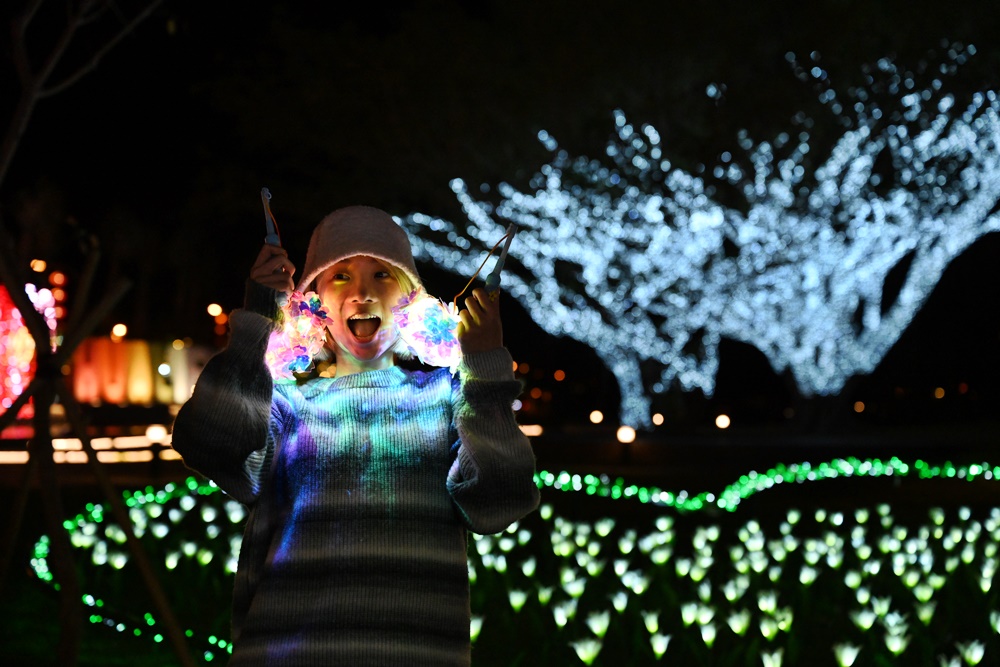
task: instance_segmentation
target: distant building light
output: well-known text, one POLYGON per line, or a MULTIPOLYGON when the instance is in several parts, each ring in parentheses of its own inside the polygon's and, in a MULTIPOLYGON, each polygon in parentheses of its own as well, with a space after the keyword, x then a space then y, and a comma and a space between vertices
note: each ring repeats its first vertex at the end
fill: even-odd
POLYGON ((208 305, 207 310, 208 314, 213 317, 220 315, 223 311, 222 307, 219 304, 213 303, 208 305))
POLYGON ((159 424, 153 424, 148 426, 145 433, 146 437, 153 443, 160 443, 164 441, 168 434, 167 428, 163 425, 159 424))
POLYGON ((171 366, 167 363, 161 363, 157 368, 157 373, 163 377, 169 377, 171 370, 171 366))
POLYGON ((562 370, 556 370, 553 375, 555 380, 559 382, 563 381, 566 377, 566 373, 562 370))
POLYGON ((853 408, 856 413, 860 413, 864 412, 866 406, 864 402, 860 401, 855 401, 853 408))
POLYGON ((664 423, 664 416, 660 413, 655 413, 652 417, 652 421, 654 425, 659 426, 664 423))
POLYGON ((715 422, 716 427, 720 429, 727 429, 731 424, 731 420, 729 416, 724 414, 721 414, 716 417, 715 422))
POLYGON ((632 427, 626 426, 621 426, 617 431, 616 436, 619 442, 625 444, 633 442, 636 437, 636 432, 632 427))
POLYGON ((128 330, 126 325, 121 323, 113 325, 112 329, 111 334, 113 338, 122 338, 126 335, 128 330))
POLYGON ((182 460, 182 458, 173 448, 159 450, 159 458, 162 460, 182 460))
POLYGON ((598 424, 602 422, 604 418, 604 416, 602 412, 598 410, 595 410, 591 412, 589 417, 591 422, 594 424, 598 424))
POLYGON ((934 396, 936 399, 940 399, 944 397, 945 396, 945 392, 944 388, 940 387, 936 387, 934 391, 934 396))
POLYGON ((41 273, 45 271, 47 266, 46 261, 39 259, 34 259, 30 261, 30 266, 33 271, 41 273))
POLYGON ((536 437, 542 435, 543 431, 543 427, 540 425, 518 425, 523 434, 529 437, 536 437))

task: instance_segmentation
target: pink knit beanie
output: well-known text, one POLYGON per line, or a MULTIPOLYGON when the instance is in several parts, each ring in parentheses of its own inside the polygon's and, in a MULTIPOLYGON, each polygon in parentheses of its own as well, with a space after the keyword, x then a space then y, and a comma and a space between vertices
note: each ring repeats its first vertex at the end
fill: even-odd
POLYGON ((325 217, 314 230, 309 244, 303 273, 296 289, 303 292, 309 289, 313 282, 330 266, 346 258, 359 255, 369 256, 393 265, 407 274, 417 287, 422 284, 415 266, 409 239, 405 231, 384 211, 368 206, 351 206, 336 210, 325 217))

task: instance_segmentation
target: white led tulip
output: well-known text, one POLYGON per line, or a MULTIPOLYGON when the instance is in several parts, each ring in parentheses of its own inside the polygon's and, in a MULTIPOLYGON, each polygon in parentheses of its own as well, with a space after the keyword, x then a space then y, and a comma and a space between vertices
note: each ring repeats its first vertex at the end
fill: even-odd
POLYGON ((746 609, 732 612, 727 619, 727 623, 732 631, 739 636, 743 636, 749 627, 751 620, 751 615, 750 611, 746 609))
POLYGON ((701 626, 700 630, 702 639, 707 647, 711 648, 717 635, 717 631, 715 625, 710 623, 701 626))
POLYGON ((781 667, 783 656, 783 648, 779 648, 772 652, 761 651, 761 655, 763 667, 781 667))
POLYGON ((933 619, 934 614, 936 610, 936 601, 929 601, 921 603, 915 605, 918 619, 927 627, 933 619))
POLYGON ((657 633, 651 636, 650 640, 652 648, 657 659, 660 659, 666 653, 672 635, 664 635, 657 633))
POLYGON ((892 654, 897 656, 904 652, 910 641, 910 636, 890 633, 886 633, 884 637, 886 647, 892 654))
POLYGON ((682 603, 680 608, 682 621, 685 626, 691 626, 697 619, 698 610, 699 606, 697 602, 685 602, 687 603, 682 603))
POLYGON ((864 631, 870 630, 874 624, 877 618, 876 614, 871 609, 865 608, 865 609, 853 611, 849 613, 849 616, 856 627, 864 631))
POLYGON ((778 632, 779 628, 777 620, 770 616, 764 616, 759 620, 759 625, 762 636, 769 641, 774 639, 778 632))
POLYGON ((525 591, 517 589, 512 589, 508 591, 508 597, 511 607, 515 613, 520 612, 527 599, 527 594, 525 591))
POLYGON ((590 630, 599 638, 603 638, 610 624, 610 612, 606 610, 601 612, 594 612, 587 615, 586 623, 590 630))
POLYGON ((599 654, 603 643, 599 640, 589 638, 569 643, 581 661, 588 665, 592 664, 599 654))
POLYGON ((861 646, 845 643, 837 643, 832 648, 839 667, 851 667, 854 663, 861 650, 861 646))
POLYGON ((758 607, 761 612, 769 614, 774 612, 777 606, 777 592, 773 590, 763 590, 758 593, 758 607))

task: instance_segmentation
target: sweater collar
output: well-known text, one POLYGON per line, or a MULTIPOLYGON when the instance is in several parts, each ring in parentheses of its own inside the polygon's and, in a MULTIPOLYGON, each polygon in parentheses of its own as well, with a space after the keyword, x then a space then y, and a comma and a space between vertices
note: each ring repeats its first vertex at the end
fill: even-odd
POLYGON ((397 366, 389 368, 353 374, 337 378, 316 378, 298 388, 302 394, 308 397, 330 390, 370 388, 383 388, 399 386, 404 383, 407 377, 407 371, 397 366))
POLYGON ((406 379, 406 371, 398 366, 393 366, 387 369, 368 371, 348 375, 332 379, 332 386, 336 387, 351 388, 382 387, 398 386, 406 379))

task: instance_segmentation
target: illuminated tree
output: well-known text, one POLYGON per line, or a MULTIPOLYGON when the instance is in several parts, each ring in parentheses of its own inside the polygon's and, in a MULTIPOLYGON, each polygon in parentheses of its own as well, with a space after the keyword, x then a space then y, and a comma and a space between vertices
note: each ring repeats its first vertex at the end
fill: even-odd
POLYGON ((619 382, 622 397, 621 420, 629 425, 648 425, 650 396, 673 385, 713 393, 721 338, 742 341, 762 351, 776 372, 789 371, 803 396, 837 394, 851 377, 871 372, 910 323, 951 261, 983 234, 1000 229, 1000 104, 994 91, 975 93, 966 103, 944 90, 942 80, 976 51, 973 46, 949 45, 948 62, 935 68, 923 63, 916 73, 903 70, 886 57, 864 73, 866 81, 840 97, 816 62, 804 66, 790 53, 788 58, 801 78, 821 82, 820 98, 843 130, 819 160, 809 118, 799 113, 794 131, 760 143, 741 132, 742 159, 724 153, 709 179, 671 165, 654 126, 633 127, 620 110, 615 112, 616 136, 607 144, 606 159, 570 156, 544 130, 538 137, 553 154, 524 192, 501 182, 494 202, 478 200, 463 180, 451 184, 469 220, 465 226, 417 213, 404 218, 418 257, 459 273, 472 274, 482 257, 474 251, 491 245, 502 231, 502 217, 520 225, 505 284, 541 327, 553 335, 571 337, 592 346, 619 382), (659 376, 644 382, 641 366, 656 368, 659 376))

